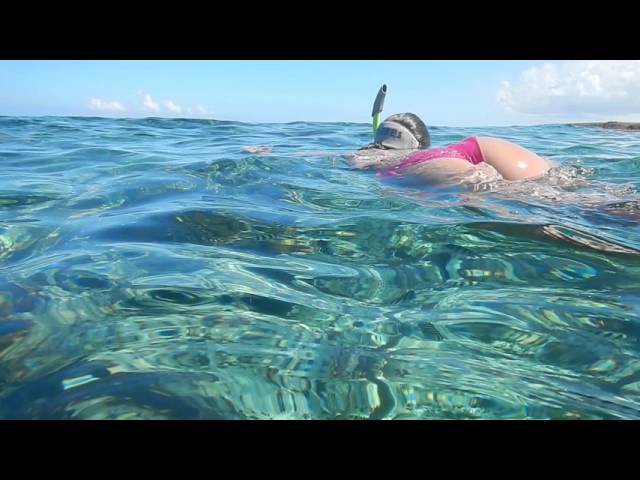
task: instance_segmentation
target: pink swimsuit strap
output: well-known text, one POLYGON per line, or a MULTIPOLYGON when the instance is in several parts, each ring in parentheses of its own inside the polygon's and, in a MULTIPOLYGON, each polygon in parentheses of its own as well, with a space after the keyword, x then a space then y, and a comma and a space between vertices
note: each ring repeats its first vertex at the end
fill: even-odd
POLYGON ((435 147, 415 152, 410 155, 393 167, 378 173, 379 176, 395 176, 400 175, 400 171, 409 167, 437 158, 457 158, 465 160, 475 165, 484 161, 484 159, 476 137, 468 137, 460 142, 448 145, 444 147, 435 147))

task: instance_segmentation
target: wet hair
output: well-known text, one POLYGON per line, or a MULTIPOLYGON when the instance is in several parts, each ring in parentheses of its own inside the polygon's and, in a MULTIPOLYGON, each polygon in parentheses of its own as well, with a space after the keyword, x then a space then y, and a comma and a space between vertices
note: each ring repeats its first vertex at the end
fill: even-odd
MULTIPOLYGON (((394 114, 384 120, 381 125, 381 129, 385 127, 385 122, 393 130, 392 124, 398 125, 409 131, 418 144, 418 149, 427 149, 430 145, 430 136, 427 128, 423 121, 415 114, 407 112, 407 113, 394 114)), ((360 149, 362 150, 376 148, 384 149, 395 148, 389 145, 383 145, 384 139, 380 141, 380 134, 384 135, 385 131, 379 129, 376 140, 360 149)))
POLYGON ((424 122, 415 114, 408 112, 407 113, 393 114, 384 121, 393 121, 407 128, 414 136, 418 142, 420 149, 425 149, 430 147, 430 135, 424 122))

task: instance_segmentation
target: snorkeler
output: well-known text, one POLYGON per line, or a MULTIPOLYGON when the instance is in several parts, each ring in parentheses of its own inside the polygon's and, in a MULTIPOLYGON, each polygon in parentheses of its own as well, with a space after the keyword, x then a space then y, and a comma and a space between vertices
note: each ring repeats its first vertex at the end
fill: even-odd
POLYGON ((347 156, 356 168, 375 168, 381 177, 402 176, 422 177, 426 180, 438 181, 470 174, 488 165, 494 169, 506 180, 518 180, 541 176, 554 165, 534 153, 520 146, 499 138, 471 136, 459 142, 440 147, 431 147, 430 135, 424 122, 416 115, 412 113, 393 114, 377 126, 386 90, 386 85, 380 89, 373 111, 374 142, 360 149, 358 153, 347 156))

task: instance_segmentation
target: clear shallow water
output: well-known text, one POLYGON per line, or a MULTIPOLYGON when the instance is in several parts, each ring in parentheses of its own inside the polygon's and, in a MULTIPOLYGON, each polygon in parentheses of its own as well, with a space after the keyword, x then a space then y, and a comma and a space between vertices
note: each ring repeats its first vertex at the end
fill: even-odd
POLYGON ((474 185, 439 187, 384 181, 369 172, 355 171, 340 156, 369 141, 370 125, 337 123, 250 124, 192 120, 0 117, 0 418, 81 419, 126 418, 203 418, 256 419, 457 418, 640 418, 640 194, 640 134, 566 126, 470 129, 432 128, 433 144, 438 145, 472 134, 493 135, 515 141, 547 157, 558 165, 546 178, 527 182, 481 181, 474 185), (274 152, 258 156, 240 150, 247 145, 271 145, 274 152))

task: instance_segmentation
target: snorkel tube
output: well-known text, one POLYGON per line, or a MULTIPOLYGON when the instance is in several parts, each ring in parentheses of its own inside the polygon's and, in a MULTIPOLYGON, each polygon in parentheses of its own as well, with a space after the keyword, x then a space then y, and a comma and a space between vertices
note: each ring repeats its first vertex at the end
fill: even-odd
POLYGON ((379 90, 376 97, 373 106, 372 113, 372 117, 373 135, 375 139, 376 132, 380 123, 380 115, 383 109, 384 101, 386 96, 387 90, 386 84, 383 84, 379 90))

